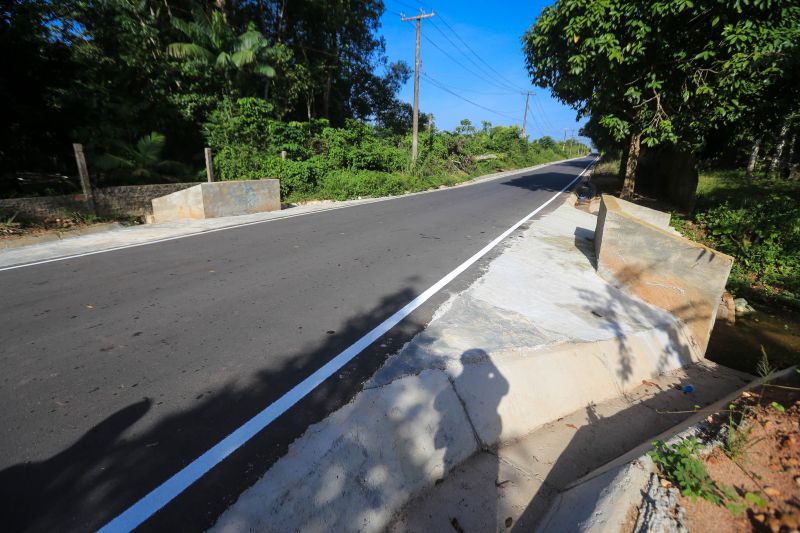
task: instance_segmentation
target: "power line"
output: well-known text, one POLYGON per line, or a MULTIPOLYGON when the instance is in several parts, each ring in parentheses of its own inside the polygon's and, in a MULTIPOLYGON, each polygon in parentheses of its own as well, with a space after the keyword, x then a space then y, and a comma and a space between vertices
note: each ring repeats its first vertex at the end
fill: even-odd
POLYGON ((504 112, 495 110, 482 105, 452 91, 427 75, 423 71, 422 75, 436 87, 472 105, 490 112, 516 121, 518 118, 504 112))
POLYGON ((534 104, 538 110, 542 125, 549 131, 555 131, 555 129, 550 122, 549 119, 545 113, 541 104, 537 98, 535 98, 536 94, 533 94, 534 98, 534 104))
POLYGON ((442 48, 434 41, 425 35, 422 36, 422 37, 451 60, 459 66, 479 79, 483 80, 485 82, 504 90, 508 90, 506 86, 499 85, 480 74, 475 72, 474 70, 466 66, 465 65, 442 48))
MULTIPOLYGON (((489 92, 477 91, 473 89, 468 89, 460 87, 455 87, 451 85, 444 83, 441 80, 437 79, 435 80, 442 85, 446 86, 452 90, 472 93, 477 95, 488 96, 505 96, 516 95, 521 94, 516 91, 494 92, 489 92)), ((427 77, 433 78, 431 75, 426 72, 427 77)))
MULTIPOLYGON (((494 77, 492 73, 488 72, 485 68, 478 63, 464 51, 463 47, 459 47, 454 41, 439 28, 439 26, 432 21, 434 28, 457 50, 469 61, 483 73, 481 74, 486 74, 490 78, 494 77)), ((502 86, 507 89, 512 91, 519 92, 516 88, 510 85, 502 84, 496 82, 498 86, 502 86)))
POLYGON ((440 14, 440 18, 443 24, 454 34, 475 57, 483 63, 492 71, 503 80, 511 86, 520 91, 520 89, 514 85, 514 83, 509 80, 499 72, 487 62, 472 49, 469 45, 447 22, 440 14))

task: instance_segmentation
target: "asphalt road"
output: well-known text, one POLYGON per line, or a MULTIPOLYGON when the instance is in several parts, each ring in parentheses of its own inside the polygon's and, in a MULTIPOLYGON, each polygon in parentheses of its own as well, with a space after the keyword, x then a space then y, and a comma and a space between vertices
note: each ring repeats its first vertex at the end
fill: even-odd
MULTIPOLYGON (((587 158, 544 168, 515 177, 232 229, 195 237, 0 272, 0 508, 4 531, 81 531, 97 529, 221 439, 566 186, 590 162, 587 158)), ((308 426, 350 399, 373 371, 428 321, 434 308, 448 296, 444 292, 427 303, 142 526, 147 530, 199 530, 211 524, 219 513, 262 474, 308 426)), ((480 273, 481 262, 463 273, 445 292, 464 287, 480 273)))

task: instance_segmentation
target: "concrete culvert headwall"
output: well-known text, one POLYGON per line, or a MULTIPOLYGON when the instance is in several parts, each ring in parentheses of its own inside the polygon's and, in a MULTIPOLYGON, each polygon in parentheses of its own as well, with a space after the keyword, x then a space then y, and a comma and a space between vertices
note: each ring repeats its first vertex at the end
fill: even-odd
POLYGON ((680 236, 668 227, 669 214, 648 209, 608 195, 603 195, 597 223, 595 243, 598 274, 615 286, 633 294, 645 301, 669 312, 686 324, 699 353, 704 355, 734 258, 680 236))

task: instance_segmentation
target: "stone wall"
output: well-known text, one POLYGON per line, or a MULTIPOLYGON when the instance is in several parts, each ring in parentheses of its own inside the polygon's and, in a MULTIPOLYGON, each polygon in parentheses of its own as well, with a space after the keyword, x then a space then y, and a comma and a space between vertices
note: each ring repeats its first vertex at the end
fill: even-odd
MULTIPOLYGON (((152 199, 185 189, 199 183, 176 183, 111 187, 93 189, 96 211, 99 216, 112 218, 133 216, 142 217, 152 213, 152 199)), ((73 213, 88 214, 90 210, 83 194, 73 195, 0 199, 0 217, 10 217, 16 214, 18 220, 37 221, 49 221, 70 217, 73 213)))
POLYGON ((87 205, 83 194, 73 195, 0 199, 0 218, 6 219, 14 216, 19 221, 50 221, 68 217, 74 213, 88 214, 87 205))
POLYGON ((131 186, 109 187, 94 190, 95 203, 98 215, 108 217, 115 217, 136 216, 143 217, 152 213, 152 200, 199 184, 196 182, 191 183, 177 183, 131 186))

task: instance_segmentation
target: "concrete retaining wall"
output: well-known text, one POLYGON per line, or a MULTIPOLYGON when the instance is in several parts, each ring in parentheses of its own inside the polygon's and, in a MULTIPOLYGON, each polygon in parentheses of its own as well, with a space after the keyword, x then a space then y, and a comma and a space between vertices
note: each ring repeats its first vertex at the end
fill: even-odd
MULTIPOLYGON (((93 190, 97 215, 105 217, 125 217, 132 216, 143 217, 152 213, 152 199, 197 185, 196 183, 170 183, 166 184, 141 185, 98 188, 93 190)), ((0 199, 0 215, 6 217, 17 215, 17 219, 43 222, 66 218, 76 213, 89 214, 89 207, 83 194, 69 195, 0 199)))
POLYGON ((731 257, 680 236, 637 216, 643 212, 631 203, 607 195, 603 195, 595 233, 595 246, 598 274, 615 286, 631 293, 647 302, 670 312, 688 326, 694 346, 704 355, 717 312, 733 261, 731 257))
POLYGON ((153 214, 156 222, 160 222, 183 219, 200 219, 249 214, 280 210, 280 188, 278 179, 265 179, 263 180, 251 180, 205 183, 152 200, 153 214))

